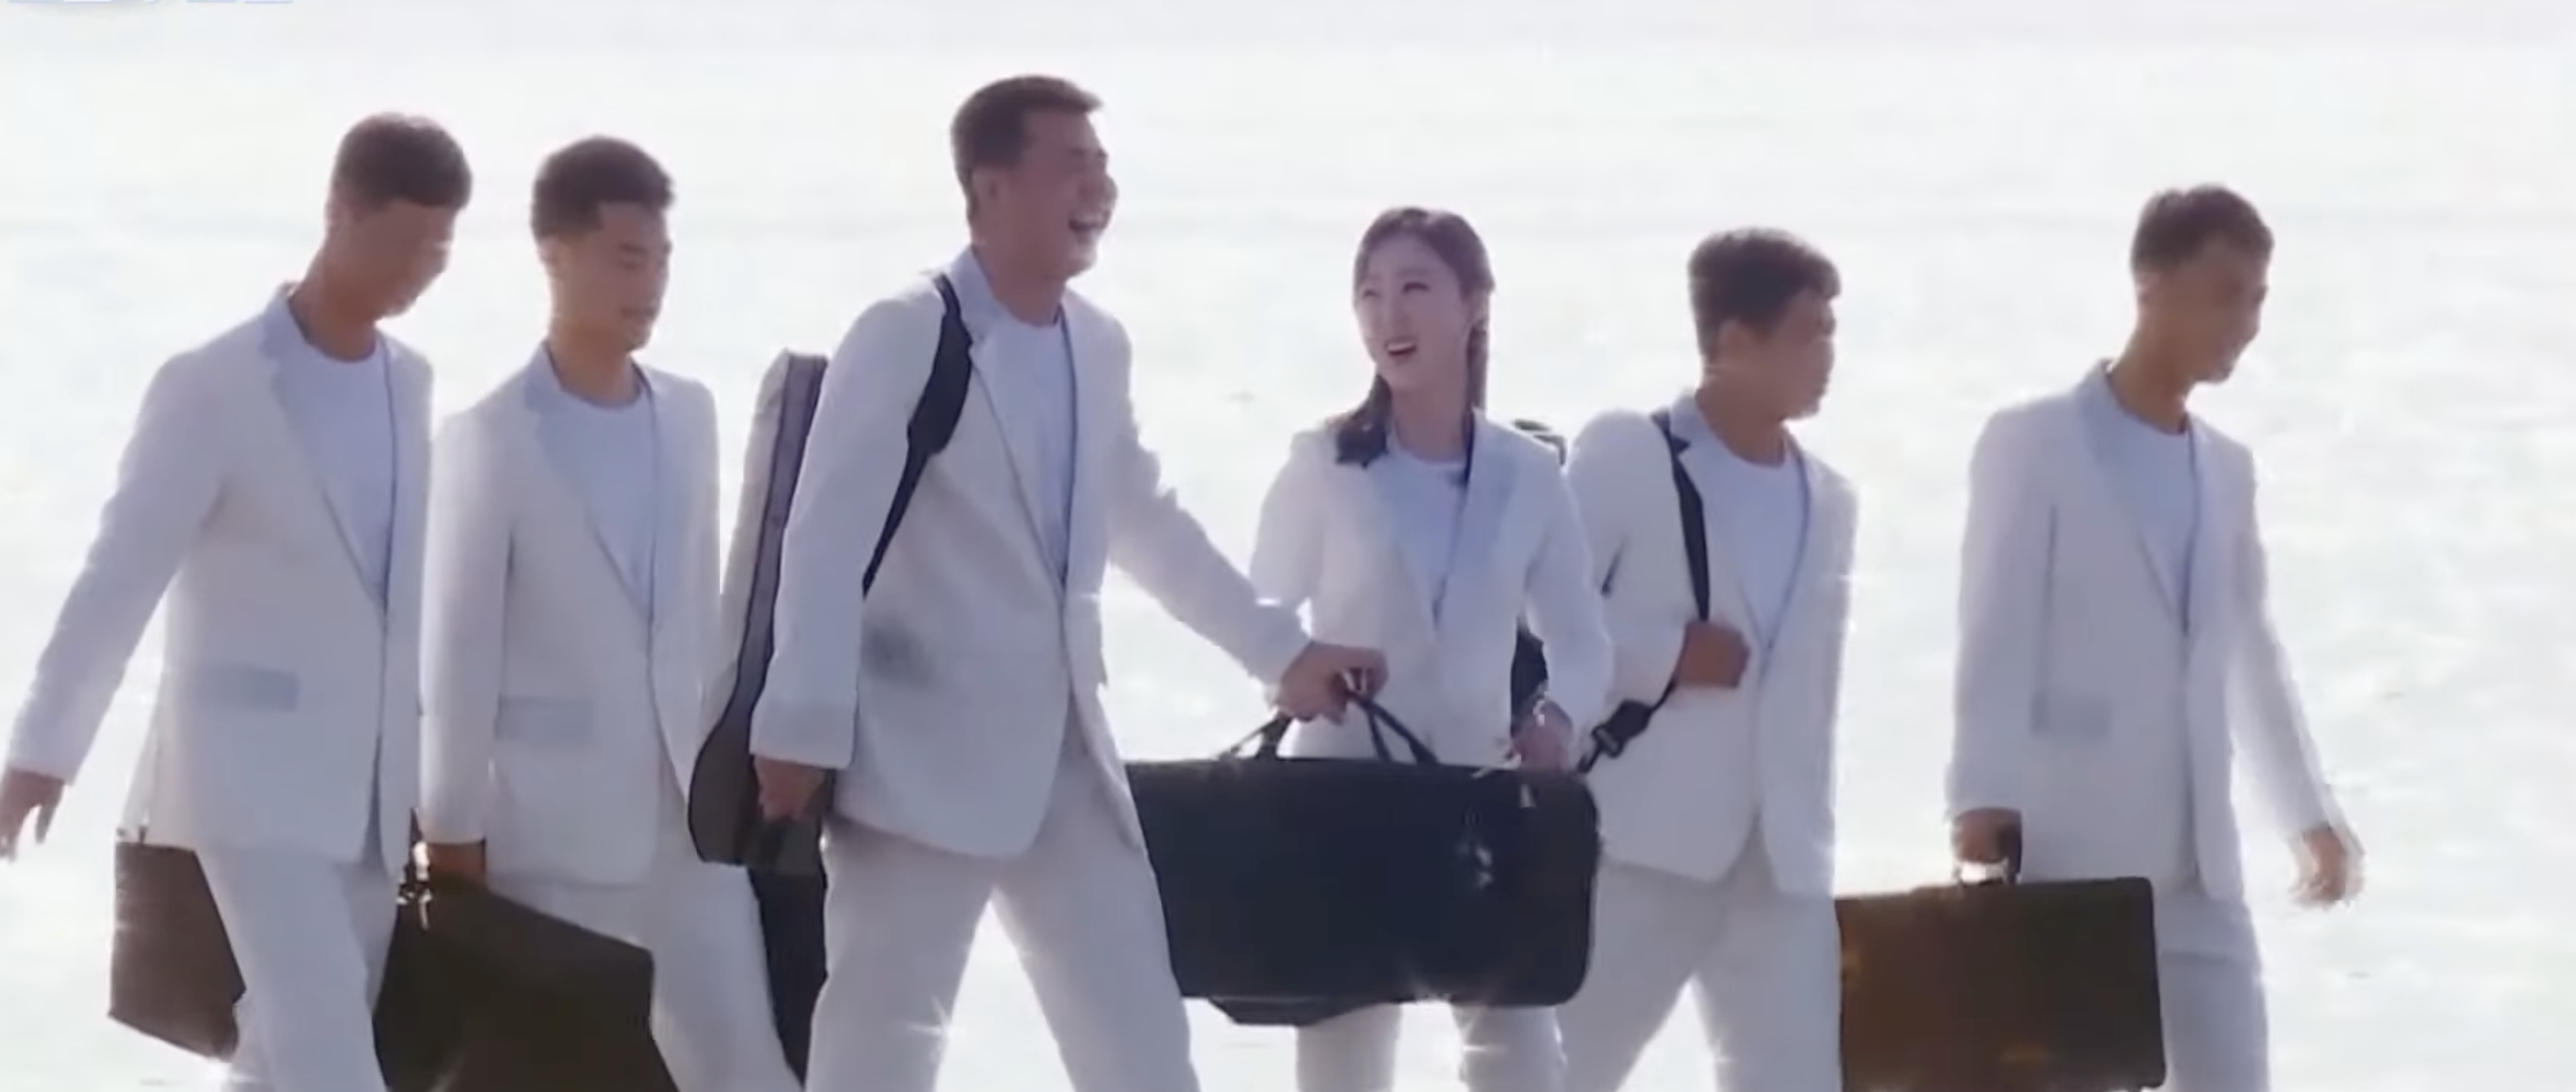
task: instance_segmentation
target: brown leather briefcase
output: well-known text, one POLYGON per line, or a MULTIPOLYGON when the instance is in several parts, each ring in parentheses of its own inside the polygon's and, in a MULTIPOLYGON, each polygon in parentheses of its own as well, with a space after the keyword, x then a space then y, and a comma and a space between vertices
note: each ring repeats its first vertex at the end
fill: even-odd
MULTIPOLYGON (((392 1092, 666 1092, 673 1088, 648 1026, 653 963, 644 949, 565 923, 481 890, 423 882, 415 873, 403 881, 374 1022, 378 1058, 392 1092)), ((192 851, 125 839, 115 847, 115 927, 110 966, 110 1018, 160 1041, 209 1059, 229 1060, 241 1039, 235 1013, 245 987, 200 863, 192 851)))
POLYGON ((2130 1092, 2162 1086, 2166 1073, 2152 890, 2143 878, 2034 883, 2019 880, 2018 837, 2009 839, 2004 880, 1838 900, 1843 978, 1842 1050, 1845 1092, 2130 1092))
POLYGON ((114 922, 109 971, 109 1016, 114 1021, 174 1047, 211 1059, 229 1059, 240 1039, 234 1011, 245 989, 223 925, 196 854, 186 849, 144 843, 139 837, 118 841, 114 853, 114 922))

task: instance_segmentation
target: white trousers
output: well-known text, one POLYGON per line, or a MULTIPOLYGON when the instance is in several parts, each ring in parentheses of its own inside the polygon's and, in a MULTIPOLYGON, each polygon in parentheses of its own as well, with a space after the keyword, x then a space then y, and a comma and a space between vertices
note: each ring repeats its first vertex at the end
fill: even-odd
POLYGON ((842 820, 826 836, 828 977, 818 1000, 807 1086, 812 1092, 931 1092, 937 1081, 946 1030, 983 911, 992 902, 1020 957, 1075 1092, 1197 1092, 1186 1012, 1172 972, 1159 894, 1144 850, 1126 837, 1077 728, 1070 726, 1049 806, 1032 846, 1013 859, 962 856, 842 820))
POLYGON ((246 987, 236 1012, 243 1034, 223 1084, 229 1092, 383 1092, 385 1087, 374 1049, 372 1013, 396 914, 397 881, 372 847, 357 864, 343 865, 298 850, 204 849, 198 855, 246 987))
POLYGON ((747 877, 739 868, 700 862, 687 833, 677 785, 666 780, 660 846, 651 874, 635 884, 605 885, 531 875, 495 874, 490 883, 496 893, 577 925, 645 947, 655 960, 651 1031, 679 1092, 795 1092, 798 1088, 774 1027, 758 920, 747 877))
POLYGON ((1829 896, 1793 896, 1780 891, 1758 835, 1724 876, 1712 883, 1618 862, 1604 862, 1596 893, 1594 950, 1584 988, 1557 1012, 1567 1061, 1566 1092, 1614 1092, 1626 1082, 1648 1042, 1665 1026, 1686 985, 1695 989, 1705 1037, 1715 1058, 1715 1085, 1727 1092, 1840 1092, 1840 943, 1832 902, 1829 896))
POLYGON ((2249 911, 2240 900, 2213 898, 2190 888, 2158 895, 2156 910, 2160 984, 2168 1066, 2167 1092, 2269 1092, 2268 1018, 2257 942, 2249 911))
MULTIPOLYGON (((1462 1040, 1461 1082, 1469 1092, 1561 1092, 1564 1065, 1554 1010, 1541 1008, 1490 1008, 1451 1006, 1462 1040)), ((1376 1006, 1348 1013, 1297 1031, 1297 1087, 1300 1092, 1392 1092, 1396 1083, 1398 1042, 1403 1009, 1397 1006, 1376 1006)))

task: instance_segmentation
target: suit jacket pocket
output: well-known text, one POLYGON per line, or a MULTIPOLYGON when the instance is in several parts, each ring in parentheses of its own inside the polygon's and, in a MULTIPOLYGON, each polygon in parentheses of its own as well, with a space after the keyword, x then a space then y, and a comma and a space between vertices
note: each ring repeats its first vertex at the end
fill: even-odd
POLYGON ((2091 743, 2110 736, 2112 722, 2112 706, 2107 700, 2093 696, 2056 694, 2040 696, 2033 723, 2034 733, 2043 738, 2071 742, 2091 743))
POLYGON ((500 699, 495 724, 495 737, 506 742, 557 748, 579 746, 589 743, 594 733, 591 704, 583 699, 505 695, 500 699))
POLYGON ((862 668, 871 680, 917 686, 926 686, 935 680, 936 666, 918 634, 911 628, 885 621, 872 621, 865 625, 862 642, 862 668))
POLYGON ((186 667, 180 674, 179 691, 189 703, 226 709, 273 713, 295 712, 300 706, 300 679, 293 673, 277 669, 237 663, 201 662, 186 667))

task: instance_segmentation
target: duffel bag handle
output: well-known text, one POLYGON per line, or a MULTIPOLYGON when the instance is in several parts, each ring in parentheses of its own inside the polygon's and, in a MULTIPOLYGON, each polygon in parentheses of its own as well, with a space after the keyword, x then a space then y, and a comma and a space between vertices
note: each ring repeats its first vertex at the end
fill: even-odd
MULTIPOLYGON (((1370 698, 1355 696, 1351 699, 1367 720, 1372 744, 1378 758, 1383 761, 1393 761, 1395 757, 1386 736, 1391 733, 1404 743, 1413 763, 1429 765, 1439 764, 1435 754, 1412 730, 1370 698)), ((1293 719, 1281 712, 1223 751, 1226 756, 1243 757, 1246 747, 1252 747, 1250 757, 1258 759, 1277 758, 1293 719)))
POLYGON ((1416 734, 1371 698, 1354 695, 1351 700, 1362 712, 1368 721, 1372 745, 1381 761, 1390 761, 1394 758, 1386 738, 1390 731, 1405 743, 1412 761, 1417 764, 1438 765, 1437 757, 1416 734))
POLYGON ((1222 751, 1222 757, 1244 757, 1244 748, 1258 743, 1250 757, 1268 759, 1277 758, 1286 734, 1293 722, 1289 716, 1283 713, 1276 715, 1245 737, 1222 751))

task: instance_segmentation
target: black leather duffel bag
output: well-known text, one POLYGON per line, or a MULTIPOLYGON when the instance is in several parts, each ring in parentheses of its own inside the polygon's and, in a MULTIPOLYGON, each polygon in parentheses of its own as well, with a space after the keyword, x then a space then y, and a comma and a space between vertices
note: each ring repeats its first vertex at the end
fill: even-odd
POLYGON ((412 888, 398 920, 377 1015, 378 1051, 391 1092, 672 1092, 675 1088, 649 1027, 654 965, 646 949, 549 915, 474 885, 432 882, 412 888))
POLYGON ((1165 910, 1175 973, 1185 996, 1210 1000, 1239 1023, 1300 1025, 1367 1005, 1435 1000, 1487 1006, 1553 1006, 1572 997, 1587 973, 1592 934, 1592 899, 1599 857, 1597 811, 1588 789, 1572 775, 1440 764, 1418 737, 1373 704, 1363 703, 1379 759, 1291 758, 1278 753, 1290 722, 1278 717, 1212 760, 1131 762, 1128 771, 1165 910))

